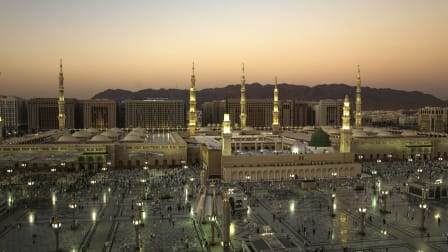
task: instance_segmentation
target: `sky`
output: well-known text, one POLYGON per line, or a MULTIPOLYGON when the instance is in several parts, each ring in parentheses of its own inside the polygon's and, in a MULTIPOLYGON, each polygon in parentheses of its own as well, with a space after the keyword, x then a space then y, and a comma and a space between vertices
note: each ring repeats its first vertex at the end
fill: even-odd
POLYGON ((108 88, 132 90, 168 88, 188 89, 190 84, 191 64, 195 61, 196 85, 197 89, 220 87, 241 82, 241 62, 245 64, 247 82, 272 83, 277 75, 279 83, 303 84, 311 86, 326 83, 337 83, 356 84, 357 63, 361 65, 363 85, 372 87, 422 91, 448 100, 448 0, 423 1, 419 0, 339 0, 335 1, 319 0, 308 1, 300 0, 163 0, 158 1, 86 0, 71 1, 67 0, 0 0, 0 94, 24 97, 57 97, 59 58, 63 59, 65 96, 86 99, 108 88))

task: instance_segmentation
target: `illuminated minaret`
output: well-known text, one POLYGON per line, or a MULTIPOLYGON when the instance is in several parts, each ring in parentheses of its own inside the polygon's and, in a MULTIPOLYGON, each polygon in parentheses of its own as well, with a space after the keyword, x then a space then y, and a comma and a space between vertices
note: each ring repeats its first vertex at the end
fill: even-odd
POLYGON ((2 142, 2 133, 3 125, 3 121, 1 117, 1 105, 3 104, 0 104, 0 145, 2 142))
POLYGON ((246 92, 245 84, 246 80, 245 81, 244 63, 242 65, 242 72, 241 87, 241 91, 240 110, 240 124, 241 129, 244 129, 246 126, 246 117, 247 119, 246 110, 246 96, 245 92, 246 92))
POLYGON ((58 109, 58 115, 59 129, 61 130, 65 129, 66 118, 65 111, 64 89, 63 82, 64 82, 64 78, 62 68, 62 58, 60 61, 59 86, 59 90, 58 109))
POLYGON ((277 134, 279 131, 279 117, 278 100, 278 96, 277 81, 277 77, 275 77, 275 86, 274 91, 273 110, 273 115, 272 130, 274 134, 277 134))
POLYGON ((361 80, 360 71, 360 67, 358 64, 357 86, 356 89, 356 105, 355 124, 355 128, 361 128, 362 126, 362 120, 361 103, 362 105, 361 98, 361 80))
POLYGON ((343 111, 342 122, 342 127, 340 130, 340 152, 342 153, 346 153, 351 151, 351 133, 352 135, 350 124, 350 103, 348 95, 346 95, 344 101, 343 111))
POLYGON ((188 125, 190 137, 195 135, 196 127, 196 114, 195 110, 196 106, 195 85, 195 84, 194 63, 193 61, 192 70, 191 80, 190 93, 190 99, 189 118, 189 123, 188 125))
POLYGON ((224 118, 222 125, 222 156, 231 156, 231 137, 232 139, 231 125, 230 116, 228 110, 228 106, 227 101, 226 99, 224 118))

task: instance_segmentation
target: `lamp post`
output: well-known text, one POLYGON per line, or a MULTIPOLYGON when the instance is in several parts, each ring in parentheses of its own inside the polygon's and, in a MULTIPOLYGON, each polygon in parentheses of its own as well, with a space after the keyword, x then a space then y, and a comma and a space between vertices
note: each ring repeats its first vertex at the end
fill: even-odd
POLYGON ((8 175, 9 179, 9 188, 11 192, 11 190, 12 176, 13 170, 12 168, 8 168, 6 171, 8 175))
POLYGON ((57 217, 54 217, 52 221, 51 226, 52 227, 55 234, 56 244, 56 252, 60 251, 59 250, 59 234, 61 227, 61 223, 58 219, 57 217))
POLYGON ((251 176, 247 175, 245 176, 246 182, 246 193, 248 193, 249 189, 248 191, 249 186, 249 182, 251 178, 251 176))
POLYGON ((291 190, 294 190, 294 183, 295 175, 294 174, 290 174, 289 176, 291 181, 291 190))
POLYGON ((72 213, 72 220, 71 229, 76 229, 76 210, 77 206, 76 201, 74 196, 73 196, 68 206, 69 206, 70 210, 71 208, 73 212, 72 213))
POLYGON ((142 222, 140 216, 140 214, 135 214, 132 220, 132 222, 135 228, 136 235, 135 242, 135 248, 136 250, 140 250, 141 249, 140 245, 139 232, 139 227, 141 226, 142 222))
POLYGON ((334 192, 331 196, 330 212, 330 216, 333 217, 335 217, 334 208, 334 203, 336 195, 334 192))
POLYGON ((336 173, 338 172, 332 172, 331 175, 333 179, 333 191, 337 190, 336 189, 336 184, 335 186, 336 182, 336 178, 338 174, 336 173))
POLYGON ((359 232, 360 235, 365 235, 365 220, 366 208, 364 207, 360 207, 358 210, 358 211, 360 214, 360 224, 361 224, 359 232))
POLYGON ((418 168, 417 171, 417 179, 420 180, 421 179, 421 175, 423 171, 423 169, 422 168, 418 168))
POLYGON ((143 212, 142 208, 143 206, 143 200, 140 198, 139 197, 136 201, 136 205, 138 208, 139 213, 143 212))
POLYGON ((372 184, 372 189, 375 189, 376 187, 376 178, 377 170, 373 170, 371 171, 372 177, 372 181, 373 179, 372 184))
POLYGON ((383 204, 382 207, 381 212, 384 214, 389 213, 389 211, 387 211, 387 197, 389 193, 387 190, 382 190, 381 192, 381 196, 383 204))
POLYGON ((427 207, 426 202, 425 204, 422 200, 422 203, 419 204, 419 208, 421 209, 421 218, 420 227, 419 229, 423 231, 426 230, 425 225, 424 227, 425 218, 425 214, 427 207))
POLYGON ((98 199, 98 196, 96 194, 96 184, 97 182, 95 178, 92 178, 90 182, 92 185, 92 192, 93 196, 92 199, 94 200, 98 199))

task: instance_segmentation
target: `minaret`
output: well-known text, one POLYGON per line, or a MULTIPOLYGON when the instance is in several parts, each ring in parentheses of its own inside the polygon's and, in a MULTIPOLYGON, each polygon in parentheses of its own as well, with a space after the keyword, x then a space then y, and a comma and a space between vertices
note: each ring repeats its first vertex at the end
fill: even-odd
POLYGON ((2 142, 2 138, 3 134, 2 136, 3 132, 2 133, 3 126, 3 121, 1 116, 1 112, 2 106, 1 106, 3 102, 1 100, 0 105, 0 145, 2 142))
POLYGON ((231 125, 230 116, 228 112, 227 103, 227 99, 226 102, 225 106, 226 106, 225 110, 224 119, 222 125, 222 156, 231 156, 231 136, 232 138, 231 125))
POLYGON ((190 136, 194 136, 195 135, 196 127, 196 114, 195 110, 196 106, 195 85, 194 62, 193 61, 192 68, 191 82, 190 91, 190 101, 189 116, 189 120, 188 127, 190 136))
POLYGON ((360 67, 358 64, 357 86, 356 89, 356 105, 355 124, 355 128, 360 128, 362 127, 362 123, 361 100, 361 80, 360 71, 360 67))
POLYGON ((340 130, 340 152, 342 153, 346 153, 351 151, 351 137, 350 116, 350 103, 348 95, 346 95, 344 101, 343 111, 342 122, 342 127, 340 130))
POLYGON ((62 68, 62 58, 60 61, 59 86, 59 90, 58 109, 58 115, 59 129, 61 130, 65 129, 66 120, 65 109, 64 90, 63 81, 64 83, 64 78, 62 68))
POLYGON ((245 84, 246 84, 244 68, 244 62, 242 65, 242 70, 241 87, 241 91, 240 110, 240 125, 241 129, 244 129, 246 126, 246 117, 247 119, 246 110, 246 96, 245 92, 246 92, 245 84))
POLYGON ((279 130, 279 117, 278 100, 278 96, 277 81, 277 77, 276 75, 275 80, 274 96, 273 105, 273 115, 272 130, 273 134, 278 134, 279 130))

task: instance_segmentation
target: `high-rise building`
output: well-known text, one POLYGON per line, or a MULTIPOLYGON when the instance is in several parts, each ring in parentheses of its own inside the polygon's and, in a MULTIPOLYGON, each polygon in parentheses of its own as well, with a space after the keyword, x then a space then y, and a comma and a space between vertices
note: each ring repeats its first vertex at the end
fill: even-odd
POLYGON ((316 117, 317 119, 317 125, 320 126, 341 126, 342 117, 341 116, 342 114, 343 100, 341 99, 336 100, 332 99, 324 99, 319 101, 318 109, 316 117))
MULTIPOLYGON (((32 133, 33 132, 37 132, 42 130, 59 129, 59 109, 58 98, 35 98, 28 100, 27 108, 28 112, 28 131, 32 133)), ((75 128, 75 108, 77 101, 74 99, 64 99, 65 121, 65 128, 69 128, 71 129, 75 128)))
POLYGON ((184 128, 186 124, 185 115, 185 104, 183 100, 155 99, 149 99, 145 100, 123 100, 125 119, 125 127, 128 128, 138 127, 147 128, 184 128))
POLYGON ((3 122, 3 134, 6 136, 16 136, 26 132, 27 120, 26 100, 18 97, 12 96, 0 96, 0 117, 3 122))
POLYGON ((424 107, 419 109, 417 114, 418 116, 418 126, 420 131, 435 132, 446 132, 448 128, 448 107, 424 107))
POLYGON ((112 100, 102 99, 97 99, 93 100, 84 100, 80 102, 82 107, 83 119, 83 123, 82 128, 113 128, 117 127, 117 107, 116 102, 112 100))

